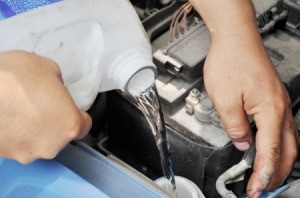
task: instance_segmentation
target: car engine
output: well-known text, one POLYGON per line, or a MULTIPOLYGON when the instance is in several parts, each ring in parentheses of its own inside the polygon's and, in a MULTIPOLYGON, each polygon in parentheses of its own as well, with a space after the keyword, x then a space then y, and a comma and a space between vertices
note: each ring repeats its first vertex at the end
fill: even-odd
MULTIPOLYGON (((200 15, 189 6, 185 0, 131 0, 150 40, 153 52, 153 60, 158 69, 156 84, 159 95, 166 124, 170 155, 172 160, 175 174, 188 178, 200 188, 206 197, 220 197, 216 189, 216 181, 221 174, 243 159, 244 153, 239 151, 234 147, 223 128, 222 124, 213 104, 208 97, 204 87, 202 70, 210 44, 210 35, 200 15)), ((132 98, 117 91, 111 91, 99 94, 89 113, 93 116, 94 124, 90 134, 84 141, 103 154, 116 156, 146 176, 153 180, 163 176, 160 161, 160 157, 150 129, 145 118, 132 98)), ((264 44, 271 59, 286 87, 291 98, 293 111, 299 132, 300 130, 300 58, 299 54, 300 46, 300 0, 253 0, 256 10, 257 22, 264 44)), ((246 185, 252 170, 248 170, 239 180, 229 182, 227 186, 239 197, 246 195, 246 185)), ((300 178, 300 163, 296 162, 293 171, 287 181, 292 181, 300 178)))

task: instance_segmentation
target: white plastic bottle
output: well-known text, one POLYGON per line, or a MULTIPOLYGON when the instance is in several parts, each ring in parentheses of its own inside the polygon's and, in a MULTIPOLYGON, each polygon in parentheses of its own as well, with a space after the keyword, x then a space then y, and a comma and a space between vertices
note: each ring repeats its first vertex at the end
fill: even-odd
POLYGON ((13 50, 24 50, 45 56, 57 62, 62 72, 65 85, 71 94, 77 106, 84 110, 88 110, 99 92, 115 89, 120 89, 131 94, 136 96, 154 84, 155 72, 155 67, 152 61, 151 47, 136 13, 128 0, 64 0, 52 4, 34 9, 1 21, 0 22, 0 51, 13 50))

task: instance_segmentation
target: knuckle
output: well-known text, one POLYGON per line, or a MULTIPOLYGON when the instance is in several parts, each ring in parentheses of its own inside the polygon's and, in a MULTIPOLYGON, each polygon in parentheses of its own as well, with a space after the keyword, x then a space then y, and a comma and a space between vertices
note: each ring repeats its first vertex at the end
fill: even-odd
POLYGON ((224 129, 226 130, 229 137, 233 140, 239 140, 244 139, 248 137, 249 130, 248 129, 232 128, 226 128, 228 129, 224 129))
POLYGON ((57 63, 52 60, 45 57, 42 57, 45 59, 48 66, 51 70, 57 77, 62 78, 62 73, 60 69, 60 68, 57 63))
POLYGON ((52 61, 52 65, 54 65, 52 67, 54 72, 57 76, 62 77, 62 73, 57 63, 52 61))
POLYGON ((286 97, 276 97, 278 98, 274 98, 270 100, 271 102, 270 101, 271 110, 275 111, 277 114, 282 115, 284 114, 288 106, 288 101, 286 97))
POLYGON ((44 68, 45 68, 49 71, 53 72, 55 76, 60 77, 58 78, 62 78, 62 73, 59 66, 55 61, 43 56, 37 56, 40 61, 41 61, 44 68))
POLYGON ((74 114, 70 120, 69 118, 69 123, 65 125, 65 130, 68 135, 67 135, 70 140, 71 140, 75 139, 79 134, 80 136, 81 126, 81 122, 82 122, 80 117, 77 113, 75 116, 74 114))
POLYGON ((276 109, 281 110, 285 110, 287 106, 287 102, 286 98, 282 97, 278 97, 280 98, 275 98, 273 104, 276 109))

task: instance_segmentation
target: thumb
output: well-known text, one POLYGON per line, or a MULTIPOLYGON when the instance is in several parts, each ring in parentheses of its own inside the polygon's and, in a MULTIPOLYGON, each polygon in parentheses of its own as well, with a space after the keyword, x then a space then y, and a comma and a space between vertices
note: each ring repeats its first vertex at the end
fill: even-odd
POLYGON ((216 108, 219 113, 223 126, 227 133, 229 137, 232 141, 236 148, 242 151, 245 151, 249 149, 253 141, 252 134, 250 129, 250 125, 242 105, 230 104, 223 103, 219 105, 216 105, 216 108))
POLYGON ((80 112, 82 119, 81 123, 81 127, 80 131, 78 135, 75 139, 81 139, 87 135, 91 128, 92 124, 92 120, 89 114, 84 111, 79 110, 81 111, 80 112))

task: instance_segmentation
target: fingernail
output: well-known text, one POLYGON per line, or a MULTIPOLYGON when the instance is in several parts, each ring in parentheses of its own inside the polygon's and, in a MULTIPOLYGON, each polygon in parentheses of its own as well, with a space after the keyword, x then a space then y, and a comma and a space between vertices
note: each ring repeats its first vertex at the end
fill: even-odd
POLYGON ((243 141, 245 142, 233 142, 233 143, 237 149, 242 150, 240 151, 245 151, 249 149, 250 147, 250 143, 247 141, 243 141))
POLYGON ((255 193, 252 198, 259 198, 262 192, 260 191, 259 191, 255 193))

